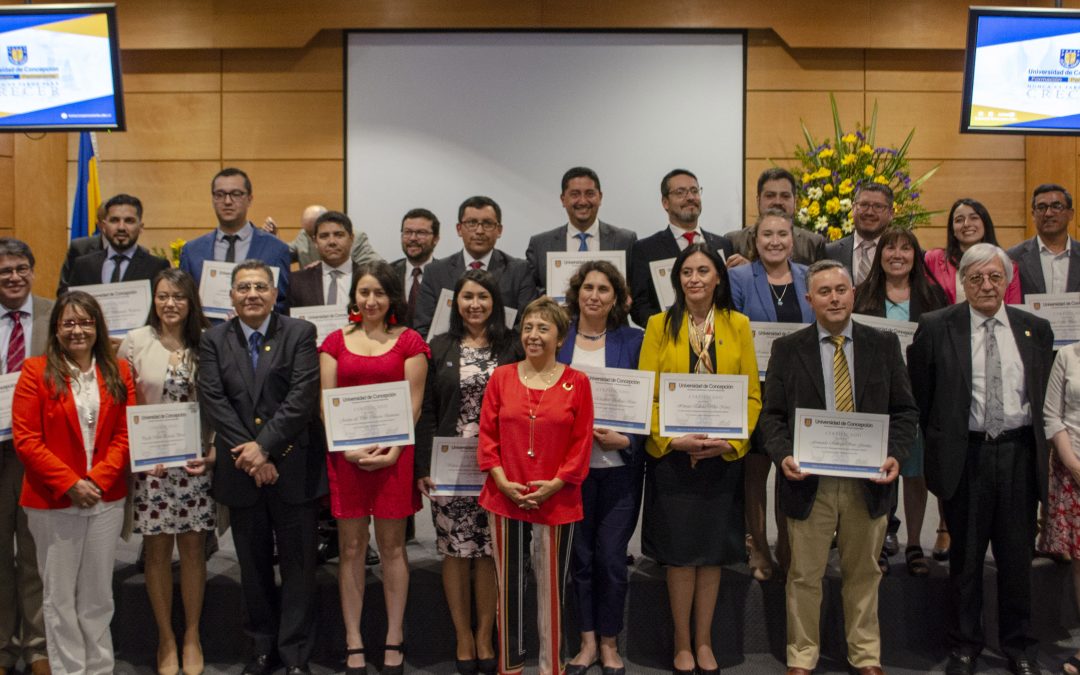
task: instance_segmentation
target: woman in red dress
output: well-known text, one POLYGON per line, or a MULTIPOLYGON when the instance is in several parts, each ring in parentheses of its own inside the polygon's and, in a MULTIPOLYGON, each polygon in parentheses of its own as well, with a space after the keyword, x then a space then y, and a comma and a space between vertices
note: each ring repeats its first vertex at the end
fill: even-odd
MULTIPOLYGON (((421 509, 421 499, 413 478, 413 446, 374 445, 356 450, 328 453, 331 510, 338 523, 340 547, 339 587, 346 634, 346 674, 358 675, 366 671, 366 659, 360 629, 365 583, 365 563, 370 519, 374 517, 375 536, 382 559, 384 596, 387 609, 387 629, 382 674, 396 675, 403 672, 404 651, 402 626, 408 590, 409 573, 405 547, 406 518, 421 509)), ((407 309, 400 280, 389 264, 381 261, 359 265, 352 278, 350 313, 351 326, 328 335, 320 349, 321 384, 324 389, 408 380, 410 386, 414 423, 420 414, 430 351, 419 334, 401 325, 407 309)))

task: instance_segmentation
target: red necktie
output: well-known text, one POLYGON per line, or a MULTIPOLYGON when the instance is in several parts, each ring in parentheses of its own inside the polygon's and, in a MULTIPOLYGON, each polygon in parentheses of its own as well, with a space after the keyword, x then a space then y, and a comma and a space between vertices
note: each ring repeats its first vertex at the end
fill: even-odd
POLYGON ((415 314, 415 310, 420 289, 421 268, 417 267, 413 267, 411 275, 412 281, 407 300, 407 311, 406 324, 410 325, 415 314))
POLYGON ((692 231, 690 232, 685 232, 682 236, 688 241, 688 245, 693 245, 697 233, 692 231))
POLYGON ((6 372, 9 373, 20 371, 25 359, 25 339, 24 330, 20 320, 22 312, 17 310, 8 312, 6 316, 12 320, 13 324, 7 348, 6 364, 7 364, 6 372))
POLYGON ((479 261, 474 260, 474 261, 470 263, 469 267, 474 270, 481 269, 483 266, 483 262, 479 261))

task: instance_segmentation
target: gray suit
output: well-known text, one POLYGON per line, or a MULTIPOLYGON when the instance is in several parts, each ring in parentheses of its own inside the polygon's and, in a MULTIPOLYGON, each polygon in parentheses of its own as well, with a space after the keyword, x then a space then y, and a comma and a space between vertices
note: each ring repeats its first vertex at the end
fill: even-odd
MULTIPOLYGON (((796 226, 793 230, 793 243, 792 260, 808 266, 826 257, 826 240, 822 235, 796 226)), ((731 242, 735 252, 750 260, 753 243, 750 236, 750 227, 727 233, 726 236, 731 242)))
MULTIPOLYGON (((1016 262, 1020 276, 1020 282, 1022 297, 1028 294, 1041 294, 1047 292, 1041 261, 1037 237, 1033 237, 1009 249, 1007 253, 1012 260, 1016 262)), ((1070 239, 1069 264, 1065 292, 1075 292, 1080 291, 1080 242, 1070 239)))
POLYGON ((852 279, 854 279, 853 261, 854 241, 854 235, 850 234, 836 241, 826 244, 826 258, 838 261, 844 265, 852 279))
MULTIPOLYGON (((546 293, 547 252, 567 252, 567 224, 533 236, 530 239, 526 253, 526 258, 538 290, 542 294, 546 293)), ((602 221, 598 221, 599 241, 599 251, 625 250, 627 271, 629 272, 630 252, 637 239, 637 234, 629 230, 611 225, 602 221)), ((560 293, 562 288, 555 291, 560 293)))

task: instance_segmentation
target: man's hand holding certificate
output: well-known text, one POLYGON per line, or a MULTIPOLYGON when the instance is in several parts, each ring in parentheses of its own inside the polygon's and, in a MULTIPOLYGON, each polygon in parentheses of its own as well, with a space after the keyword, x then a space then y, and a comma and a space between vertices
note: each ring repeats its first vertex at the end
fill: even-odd
POLYGON ((798 472, 805 474, 883 480, 888 479, 884 469, 887 459, 889 424, 889 416, 884 414, 840 412, 800 408, 795 408, 794 459, 798 472))
POLYGON ((335 452, 345 452, 348 459, 367 471, 382 468, 396 462, 402 446, 414 444, 414 426, 411 394, 407 380, 387 383, 328 389, 322 392, 323 414, 329 450, 335 452))

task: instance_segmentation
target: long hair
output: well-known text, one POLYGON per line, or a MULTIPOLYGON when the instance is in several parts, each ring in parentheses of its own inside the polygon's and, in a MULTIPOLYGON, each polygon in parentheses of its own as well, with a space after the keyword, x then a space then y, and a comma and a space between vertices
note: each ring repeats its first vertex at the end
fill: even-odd
MULTIPOLYGON (((181 336, 186 347, 197 353, 203 331, 209 328, 211 324, 204 314, 202 309, 201 302, 192 277, 181 269, 169 267, 159 272, 154 278, 152 284, 152 296, 155 297, 159 284, 164 281, 168 281, 178 288, 185 297, 188 308, 188 314, 181 331, 181 336)), ((162 321, 156 310, 156 305, 152 304, 148 314, 147 322, 159 335, 162 331, 162 321)))
POLYGON ((127 401, 127 387, 120 375, 116 359, 109 341, 108 329, 103 313, 96 299, 88 293, 73 290, 63 294, 56 301, 51 312, 46 352, 45 380, 52 399, 57 399, 66 393, 70 376, 70 368, 67 361, 67 356, 58 340, 59 324, 65 309, 70 306, 79 309, 95 322, 95 340, 91 350, 104 380, 105 388, 114 403, 122 404, 127 401))
POLYGON ((923 312, 942 308, 941 299, 944 295, 938 284, 929 274, 924 262, 923 252, 916 236, 912 231, 890 226, 879 238, 870 274, 855 290, 854 312, 866 314, 880 313, 885 311, 887 297, 886 290, 886 276, 882 263, 884 249, 888 246, 904 243, 910 244, 913 249, 913 264, 908 276, 911 298, 916 298, 923 312), (939 293, 933 292, 936 287, 939 293))
POLYGON ((985 206, 980 202, 971 198, 960 198, 954 202, 949 212, 946 231, 947 240, 946 247, 946 259, 954 268, 958 268, 963 253, 953 227, 953 218, 958 207, 965 205, 973 209, 981 218, 984 228, 984 235, 980 243, 988 243, 998 246, 993 223, 989 213, 985 206))
MULTIPOLYGON (((403 325, 408 309, 404 294, 402 281, 395 272, 391 265, 381 260, 363 263, 355 269, 350 287, 348 310, 351 314, 360 311, 356 301, 356 291, 359 281, 365 276, 369 275, 376 279, 389 299, 389 307, 384 319, 384 325, 388 328, 392 325, 403 325)), ((349 332, 360 330, 360 323, 355 323, 350 327, 349 332)))
POLYGON ((469 269, 455 284, 451 306, 448 333, 459 342, 465 337, 466 331, 458 305, 458 298, 465 283, 470 281, 484 288, 492 297, 492 310, 486 322, 485 333, 494 356, 501 354, 513 341, 512 332, 506 327, 504 306, 498 284, 491 272, 480 269, 473 270, 469 269))
POLYGON ((627 324, 628 309, 630 301, 630 293, 625 279, 616 267, 608 261, 600 260, 584 262, 570 279, 566 295, 565 305, 568 312, 573 321, 577 322, 580 314, 579 297, 581 287, 589 273, 595 271, 604 275, 612 287, 615 296, 614 303, 608 314, 606 324, 608 329, 616 329, 627 324))
POLYGON ((675 294, 675 302, 665 315, 665 328, 673 341, 677 338, 687 311, 684 291, 681 282, 681 270, 690 256, 696 253, 700 253, 706 256, 717 270, 718 282, 713 294, 712 304, 715 309, 727 312, 734 309, 726 267, 722 258, 704 243, 696 243, 689 246, 679 254, 674 263, 671 278, 675 294))

